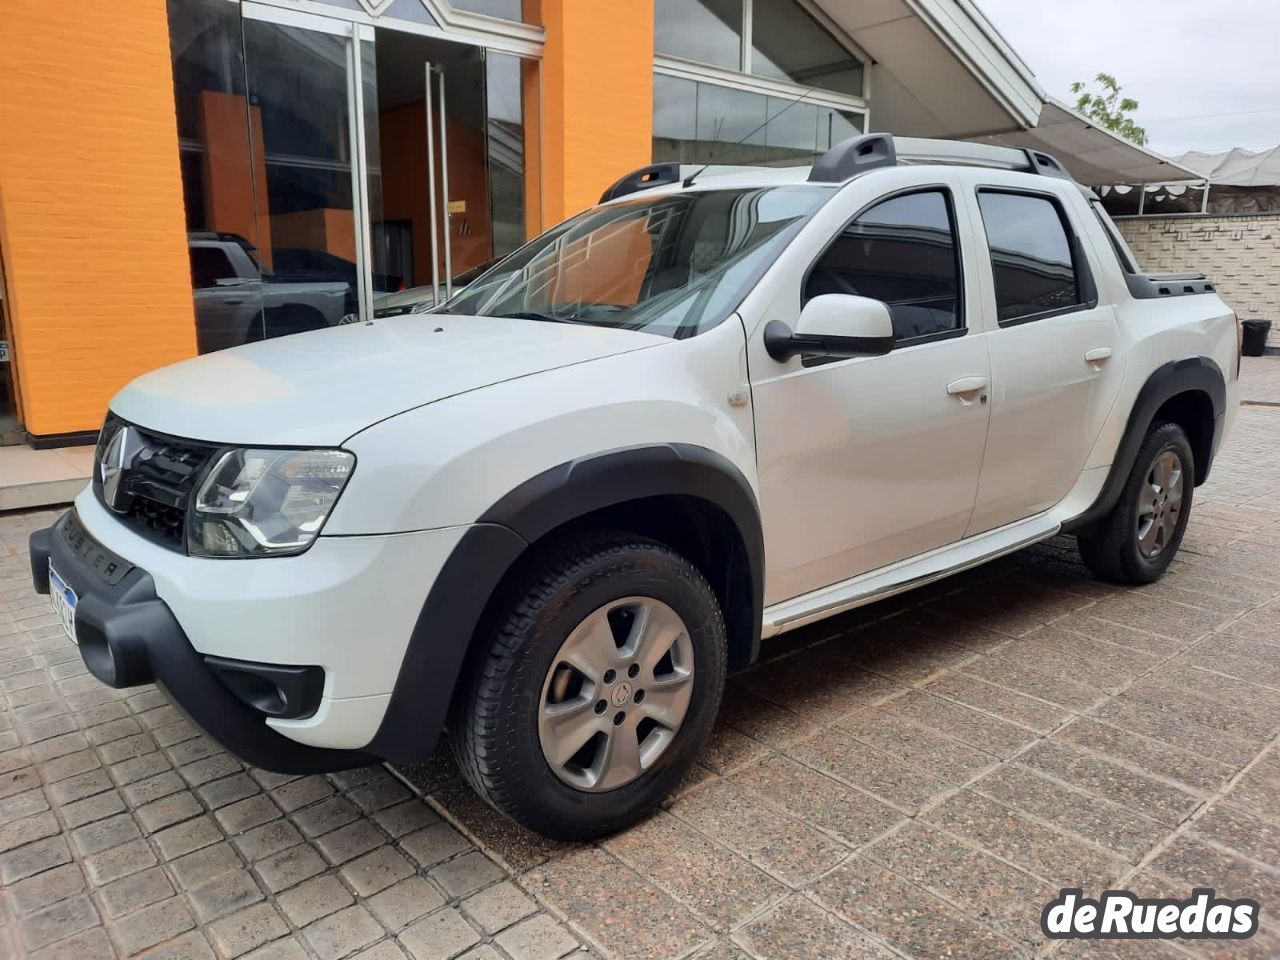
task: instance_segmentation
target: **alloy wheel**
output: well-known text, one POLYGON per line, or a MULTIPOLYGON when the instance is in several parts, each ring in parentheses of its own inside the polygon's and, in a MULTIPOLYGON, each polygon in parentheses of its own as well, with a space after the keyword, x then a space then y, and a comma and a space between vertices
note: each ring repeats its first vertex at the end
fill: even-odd
POLYGON ((624 787, 648 771, 673 742, 687 713, 693 688, 694 652, 685 623, 669 605, 651 597, 628 597, 610 602, 592 612, 568 635, 554 659, 543 684, 538 713, 539 740, 546 762, 559 779, 581 791, 601 792, 624 787))
POLYGON ((1169 545, 1177 529, 1182 507, 1184 491, 1184 472, 1181 459, 1173 450, 1164 450, 1153 462, 1144 485, 1140 488, 1136 533, 1140 552, 1148 559, 1156 557, 1169 545))

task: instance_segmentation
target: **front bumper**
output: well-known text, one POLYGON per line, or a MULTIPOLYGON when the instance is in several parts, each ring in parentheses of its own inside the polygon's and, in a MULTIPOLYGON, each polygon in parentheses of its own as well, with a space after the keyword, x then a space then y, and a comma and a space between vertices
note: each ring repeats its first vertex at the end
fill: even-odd
POLYGON ((369 763, 374 758, 360 751, 327 749, 303 745, 272 730, 264 722, 264 716, 230 691, 194 648, 168 606, 157 596, 153 576, 89 539, 75 535, 75 545, 65 532, 74 519, 74 510, 63 516, 53 527, 30 535, 32 579, 37 593, 48 594, 50 563, 78 596, 75 618, 82 659, 93 676, 113 687, 128 687, 155 681, 191 721, 246 762, 281 773, 307 773, 348 768, 369 763))

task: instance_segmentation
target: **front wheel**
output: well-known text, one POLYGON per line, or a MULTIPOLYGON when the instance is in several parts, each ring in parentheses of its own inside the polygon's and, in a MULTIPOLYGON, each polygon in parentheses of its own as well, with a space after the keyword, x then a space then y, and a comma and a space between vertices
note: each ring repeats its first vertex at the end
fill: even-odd
POLYGON ((1195 469, 1193 453, 1185 431, 1177 423, 1154 423, 1145 438, 1117 504, 1093 529, 1078 535, 1078 545, 1083 561, 1099 578, 1119 583, 1144 584, 1154 582, 1164 573, 1178 550, 1189 519, 1194 485, 1195 469))
POLYGON ((486 633, 487 653, 474 666, 469 687, 453 704, 450 741, 462 773, 479 795, 503 813, 545 835, 561 839, 587 839, 621 830, 655 808, 678 784, 709 736, 723 691, 727 659, 726 631, 715 595, 697 568, 665 545, 632 535, 607 533, 583 536, 542 552, 526 570, 526 576, 503 600, 486 633))

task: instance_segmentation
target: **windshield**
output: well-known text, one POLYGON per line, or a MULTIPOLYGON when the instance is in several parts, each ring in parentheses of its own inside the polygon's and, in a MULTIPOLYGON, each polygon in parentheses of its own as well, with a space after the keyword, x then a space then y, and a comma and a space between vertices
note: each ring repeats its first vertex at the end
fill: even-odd
POLYGON ((446 314, 515 317, 631 329, 678 338, 692 336, 721 322, 735 309, 747 291, 800 227, 832 194, 832 187, 804 185, 700 191, 641 198, 589 210, 539 237, 490 270, 440 308, 446 314))

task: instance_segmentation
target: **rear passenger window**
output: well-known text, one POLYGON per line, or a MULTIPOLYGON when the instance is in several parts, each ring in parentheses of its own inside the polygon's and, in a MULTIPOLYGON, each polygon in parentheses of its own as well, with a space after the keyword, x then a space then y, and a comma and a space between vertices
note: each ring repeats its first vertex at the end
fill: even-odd
POLYGON ((980 191, 978 197, 992 261, 999 322, 1006 323, 1030 319, 1040 315, 1082 304, 1084 299, 1069 237, 1061 209, 1055 201, 1046 197, 1004 192, 980 191))
POLYGON ((858 295, 886 302, 891 311, 896 338, 903 341, 962 329, 959 253, 949 195, 938 189, 892 197, 866 210, 841 233, 811 270, 804 292, 804 301, 819 295, 837 293, 858 295))

